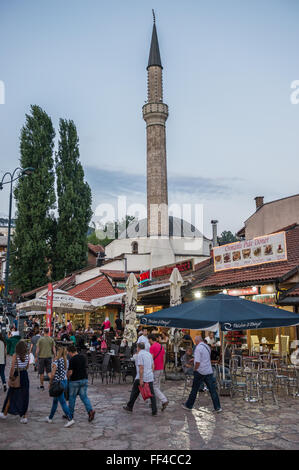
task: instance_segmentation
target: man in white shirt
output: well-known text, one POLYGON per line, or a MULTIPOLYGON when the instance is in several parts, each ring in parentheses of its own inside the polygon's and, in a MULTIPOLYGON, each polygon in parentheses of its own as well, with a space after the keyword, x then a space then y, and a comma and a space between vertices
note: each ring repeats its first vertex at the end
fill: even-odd
POLYGON ((148 333, 146 328, 145 327, 142 331, 142 335, 140 335, 137 341, 137 344, 142 343, 144 343, 146 352, 149 352, 151 346, 148 339, 147 334, 148 333))
POLYGON ((123 407, 123 409, 132 413, 134 404, 140 393, 139 389, 139 385, 142 387, 144 383, 148 383, 152 394, 151 400, 152 410, 152 416, 157 416, 157 408, 153 385, 154 380, 154 376, 153 372, 154 368, 154 364, 152 356, 149 352, 145 351, 145 344, 140 341, 137 345, 137 357, 135 362, 136 364, 136 375, 131 393, 130 399, 126 406, 123 407))
POLYGON ((188 399, 186 403, 181 406, 185 409, 191 410, 195 402, 197 394, 199 390, 202 383, 204 382, 208 388, 213 402, 215 412, 221 412, 222 410, 220 404, 219 397, 216 388, 216 384, 211 363, 210 354, 210 350, 209 346, 204 343, 201 336, 196 336, 195 341, 196 347, 194 355, 194 376, 192 388, 188 399))
POLYGON ((208 332, 208 334, 205 338, 206 341, 208 345, 210 345, 211 347, 215 347, 214 346, 216 342, 214 335, 214 333, 212 332, 208 332))

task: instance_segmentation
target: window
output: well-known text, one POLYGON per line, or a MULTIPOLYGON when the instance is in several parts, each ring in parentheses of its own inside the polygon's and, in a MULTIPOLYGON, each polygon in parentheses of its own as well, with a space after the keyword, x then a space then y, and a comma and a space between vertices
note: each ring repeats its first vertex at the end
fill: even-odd
POLYGON ((137 242, 133 242, 131 246, 132 246, 132 254, 138 254, 138 244, 137 242))

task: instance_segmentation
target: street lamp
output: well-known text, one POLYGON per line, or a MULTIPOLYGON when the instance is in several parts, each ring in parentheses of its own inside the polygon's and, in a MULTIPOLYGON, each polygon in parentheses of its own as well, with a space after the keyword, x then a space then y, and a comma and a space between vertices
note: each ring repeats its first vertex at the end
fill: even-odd
POLYGON ((10 184, 9 214, 8 229, 7 250, 6 255, 5 278, 4 297, 4 301, 3 320, 4 324, 2 328, 6 328, 6 321, 8 298, 8 289, 9 273, 10 251, 11 222, 12 202, 12 198, 13 182, 19 179, 24 176, 32 174, 36 170, 32 167, 28 167, 24 169, 18 167, 12 172, 14 173, 7 172, 4 174, 0 183, 0 190, 2 190, 5 184, 10 184))

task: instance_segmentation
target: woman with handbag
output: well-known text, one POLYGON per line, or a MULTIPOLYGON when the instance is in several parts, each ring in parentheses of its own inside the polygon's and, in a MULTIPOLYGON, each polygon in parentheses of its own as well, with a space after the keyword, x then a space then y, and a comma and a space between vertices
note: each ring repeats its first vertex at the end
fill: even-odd
POLYGON ((59 402, 63 410, 64 414, 68 421, 64 427, 69 427, 75 423, 75 421, 71 419, 70 411, 67 405, 65 397, 65 391, 67 387, 67 352, 65 347, 59 347, 56 357, 52 364, 52 369, 50 379, 49 390, 49 394, 53 397, 53 401, 51 410, 50 415, 46 418, 46 422, 52 423, 59 402))
POLYGON ((23 425, 27 423, 27 414, 29 402, 29 382, 27 370, 29 366, 29 357, 27 345, 24 340, 20 340, 16 345, 16 351, 13 355, 8 384, 9 388, 0 416, 1 419, 6 419, 8 414, 17 415, 21 417, 20 421, 23 425))

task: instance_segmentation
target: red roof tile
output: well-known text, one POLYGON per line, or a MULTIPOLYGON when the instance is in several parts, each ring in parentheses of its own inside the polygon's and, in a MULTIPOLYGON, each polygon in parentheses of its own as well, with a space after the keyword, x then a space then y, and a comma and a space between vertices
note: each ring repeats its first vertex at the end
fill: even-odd
POLYGON ((231 269, 214 273, 199 283, 194 286, 194 288, 212 287, 216 288, 249 282, 268 281, 272 281, 281 277, 299 265, 299 226, 296 227, 286 232, 286 236, 288 260, 279 262, 263 264, 256 266, 237 269, 231 269))
POLYGON ((68 291, 70 294, 75 296, 83 300, 90 301, 95 298, 104 297, 117 294, 122 292, 122 290, 114 288, 109 281, 105 275, 101 275, 90 280, 84 282, 77 285, 73 288, 68 291))
POLYGON ((101 245, 94 245, 90 243, 88 243, 88 247, 90 251, 91 251, 95 254, 97 255, 97 254, 101 252, 105 252, 105 248, 101 245))

